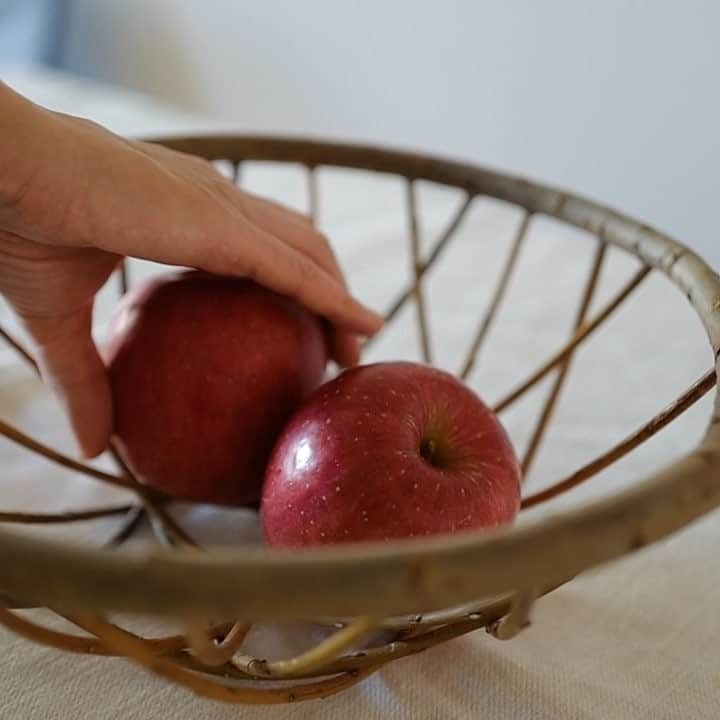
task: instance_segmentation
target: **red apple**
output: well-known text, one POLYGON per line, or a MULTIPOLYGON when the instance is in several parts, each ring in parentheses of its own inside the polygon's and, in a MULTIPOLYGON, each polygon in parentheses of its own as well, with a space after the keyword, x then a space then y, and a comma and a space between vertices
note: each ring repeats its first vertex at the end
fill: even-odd
POLYGON ((303 400, 322 380, 328 356, 322 322, 295 302, 246 280, 221 277, 198 271, 182 271, 150 282, 126 295, 113 319, 106 357, 114 404, 114 429, 119 452, 141 481, 174 497, 217 504, 238 504, 258 499, 267 459, 284 424, 303 400))
POLYGON ((317 390, 288 424, 274 449, 267 470, 261 506, 262 524, 267 541, 270 546, 299 546, 410 537, 497 526, 512 521, 520 508, 520 470, 510 441, 495 415, 469 388, 449 374, 427 366, 405 362, 390 362, 352 368, 317 390))

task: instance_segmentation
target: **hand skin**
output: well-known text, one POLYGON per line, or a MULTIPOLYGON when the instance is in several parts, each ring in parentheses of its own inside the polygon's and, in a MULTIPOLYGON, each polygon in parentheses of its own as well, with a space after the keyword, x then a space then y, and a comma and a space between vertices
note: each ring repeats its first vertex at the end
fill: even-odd
POLYGON ((249 277, 268 288, 293 298, 332 323, 331 353, 341 365, 353 365, 359 358, 358 336, 374 334, 383 320, 350 296, 341 271, 326 239, 301 215, 272 202, 243 192, 216 172, 208 161, 156 145, 124 139, 86 120, 49 111, 31 103, 0 83, 0 290, 28 332, 44 380, 52 387, 66 410, 82 453, 91 458, 106 449, 112 432, 112 401, 105 370, 90 334, 94 297, 124 256, 130 256, 174 265, 194 267, 220 274, 249 277))

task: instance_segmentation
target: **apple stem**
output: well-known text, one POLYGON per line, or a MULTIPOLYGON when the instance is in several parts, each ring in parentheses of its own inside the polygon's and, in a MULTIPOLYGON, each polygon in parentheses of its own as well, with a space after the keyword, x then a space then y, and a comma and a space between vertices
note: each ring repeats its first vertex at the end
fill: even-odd
POLYGON ((420 451, 421 456, 428 462, 431 464, 435 465, 435 457, 437 450, 437 446, 435 440, 431 439, 425 439, 421 442, 420 451))

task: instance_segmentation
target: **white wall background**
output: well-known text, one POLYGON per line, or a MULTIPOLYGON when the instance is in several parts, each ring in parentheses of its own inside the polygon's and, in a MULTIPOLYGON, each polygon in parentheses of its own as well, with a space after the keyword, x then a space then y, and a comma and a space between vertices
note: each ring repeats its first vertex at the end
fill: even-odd
POLYGON ((240 129, 352 138, 431 150, 527 174, 595 196, 656 225, 699 249, 720 267, 720 91, 720 2, 716 0, 615 0, 587 2, 572 0, 445 0, 433 3, 416 0, 273 1, 195 0, 76 0, 66 58, 71 68, 143 89, 224 118, 240 129))

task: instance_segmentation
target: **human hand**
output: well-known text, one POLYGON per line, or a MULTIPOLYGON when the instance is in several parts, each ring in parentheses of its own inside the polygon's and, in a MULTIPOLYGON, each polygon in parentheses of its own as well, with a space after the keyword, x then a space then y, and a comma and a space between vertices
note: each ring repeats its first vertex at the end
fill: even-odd
POLYGON ((302 215, 239 190, 202 159, 155 145, 123 139, 85 120, 46 111, 25 101, 0 84, 0 115, 10 107, 14 124, 10 133, 0 120, 0 289, 32 337, 36 357, 43 376, 64 405, 83 453, 92 457, 106 448, 112 429, 112 404, 105 369, 90 335, 94 297, 123 257, 130 256, 175 265, 194 267, 220 274, 250 277, 266 287, 293 298, 332 323, 331 355, 342 365, 355 364, 359 355, 358 335, 370 335, 379 329, 382 319, 352 299, 328 242, 302 215))

